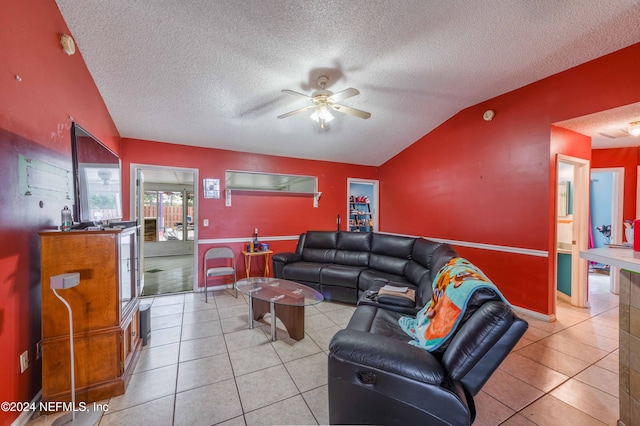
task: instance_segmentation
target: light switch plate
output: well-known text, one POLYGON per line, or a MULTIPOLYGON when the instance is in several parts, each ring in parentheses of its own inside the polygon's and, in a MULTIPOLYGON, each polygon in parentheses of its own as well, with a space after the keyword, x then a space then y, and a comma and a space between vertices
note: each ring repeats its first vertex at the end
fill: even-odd
POLYGON ((23 373, 28 367, 29 360, 28 355, 28 350, 25 350, 20 356, 20 365, 21 373, 23 373))

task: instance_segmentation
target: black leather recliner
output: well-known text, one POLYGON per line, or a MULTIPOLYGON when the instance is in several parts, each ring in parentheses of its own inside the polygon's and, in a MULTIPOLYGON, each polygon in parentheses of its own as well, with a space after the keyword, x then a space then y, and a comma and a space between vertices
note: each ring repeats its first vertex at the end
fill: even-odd
POLYGON ((331 340, 328 367, 330 424, 437 425, 470 425, 475 417, 474 397, 522 336, 528 327, 528 323, 520 318, 490 290, 476 292, 469 303, 465 314, 458 329, 445 345, 432 353, 408 343, 410 339, 398 326, 398 318, 404 314, 372 305, 358 305, 346 329, 338 332, 331 340))

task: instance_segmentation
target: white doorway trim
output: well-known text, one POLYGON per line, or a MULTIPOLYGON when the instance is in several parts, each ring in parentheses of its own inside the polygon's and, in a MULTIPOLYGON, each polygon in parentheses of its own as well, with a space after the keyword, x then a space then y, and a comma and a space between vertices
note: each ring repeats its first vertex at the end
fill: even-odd
POLYGON ((640 216, 637 215, 640 213, 640 164, 637 168, 636 192, 636 207, 634 219, 636 219, 640 216))
POLYGON ((371 206, 373 210, 373 228, 375 232, 380 232, 379 223, 379 181, 375 180, 355 178, 347 178, 347 188, 346 211, 345 220, 346 226, 346 230, 349 230, 349 214, 350 210, 349 201, 350 190, 351 184, 369 184, 373 186, 373 191, 374 197, 373 203, 371 206))
MULTIPOLYGON (((610 243, 614 244, 622 244, 623 240, 623 232, 624 228, 623 221, 624 182, 624 167, 615 167, 613 168, 592 168, 590 172, 605 172, 612 173, 612 199, 611 218, 612 218, 610 243)), ((614 267, 610 267, 609 273, 610 277, 610 293, 619 294, 619 268, 614 267)))
MULTIPOLYGON (((588 307, 588 265, 586 260, 580 257, 580 252, 588 248, 589 217, 590 161, 562 154, 557 154, 556 161, 556 171, 558 170, 560 161, 574 166, 573 222, 573 234, 571 250, 572 254, 571 281, 571 304, 578 307, 588 307)), ((553 293, 554 315, 556 312, 557 286, 557 231, 554 235, 554 256, 556 260, 555 277, 553 281, 553 293)), ((558 181, 556 173, 556 189, 558 181)))
MULTIPOLYGON (((167 170, 178 171, 188 173, 193 173, 194 180, 193 189, 194 202, 193 217, 194 229, 193 252, 194 271, 193 276, 193 292, 198 291, 198 282, 199 274, 198 261, 199 257, 198 252, 198 216, 199 184, 199 169, 167 166, 143 164, 139 163, 130 163, 130 217, 135 218, 139 214, 135 210, 136 203, 136 178, 138 174, 138 170, 167 170)), ((143 237, 139 243, 143 251, 143 237)), ((137 201, 142 205, 143 200, 141 199, 137 201)), ((144 234, 144 230, 142 230, 141 234, 144 234)), ((143 197, 144 193, 139 196, 143 197)))

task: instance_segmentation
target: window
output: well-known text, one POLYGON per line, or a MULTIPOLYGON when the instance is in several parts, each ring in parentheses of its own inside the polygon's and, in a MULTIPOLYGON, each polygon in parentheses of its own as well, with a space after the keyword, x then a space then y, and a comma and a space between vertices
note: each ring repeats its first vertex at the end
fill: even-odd
POLYGON ((193 208, 194 210, 194 196, 192 192, 184 191, 180 192, 172 191, 145 191, 144 196, 144 210, 145 222, 155 219, 155 236, 154 241, 185 241, 194 239, 193 208))

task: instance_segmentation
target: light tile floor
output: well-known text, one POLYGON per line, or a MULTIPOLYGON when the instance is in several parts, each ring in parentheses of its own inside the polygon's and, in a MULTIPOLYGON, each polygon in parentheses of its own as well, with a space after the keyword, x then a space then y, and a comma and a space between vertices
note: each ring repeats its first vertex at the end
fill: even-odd
MULTIPOLYGON (((108 400, 109 411, 101 418, 101 425, 214 425, 327 424, 329 419, 327 396, 327 351, 330 338, 347 323, 355 307, 328 302, 305 308, 305 338, 300 341, 291 340, 282 326, 278 327, 279 341, 269 342, 269 316, 252 330, 247 327, 247 300, 241 295, 236 299, 228 291, 219 291, 205 304, 203 294, 186 293, 144 299, 152 303, 151 314, 152 338, 144 348, 126 393, 108 400)), ((610 294, 605 277, 595 277, 590 285, 590 309, 581 309, 559 302, 557 321, 550 323, 527 317, 530 329, 476 398, 477 414, 475 425, 557 425, 563 424, 614 425, 618 418, 618 319, 617 296, 610 294)), ((58 415, 35 418, 31 423, 50 424, 58 415)))

